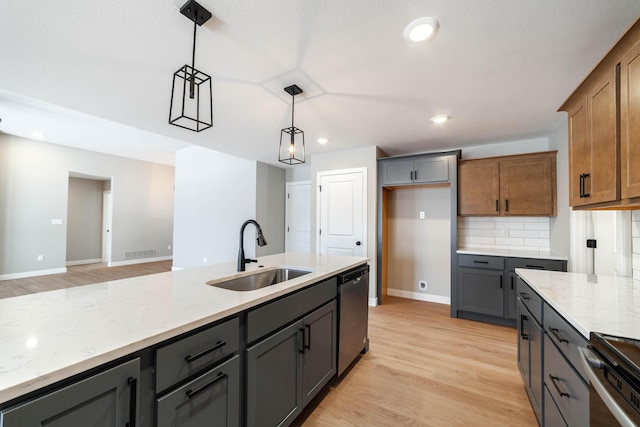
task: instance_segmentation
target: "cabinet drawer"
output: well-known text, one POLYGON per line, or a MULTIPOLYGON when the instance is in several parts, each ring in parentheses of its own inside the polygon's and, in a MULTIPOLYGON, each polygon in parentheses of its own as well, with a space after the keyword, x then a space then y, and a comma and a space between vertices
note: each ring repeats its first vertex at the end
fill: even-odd
POLYGON ((156 400, 157 405, 156 426, 161 427, 174 427, 200 425, 233 426, 239 426, 240 406, 239 402, 240 392, 240 370, 239 355, 236 356, 159 399, 156 400))
POLYGON ((474 255, 462 254, 458 254, 458 266, 463 267, 482 268, 489 269, 504 270, 504 258, 500 257, 488 256, 474 255))
POLYGON ((240 330, 239 325, 239 320, 237 317, 199 332, 160 348, 156 352, 156 393, 160 393, 167 388, 208 367, 238 350, 240 330))
POLYGON ((507 258, 507 270, 513 271, 517 268, 523 268, 544 270, 555 271, 566 271, 565 265, 565 261, 559 260, 539 259, 517 258, 507 258))
POLYGON ((562 317, 551 307, 545 304, 544 309, 544 324, 545 332, 549 337, 557 346, 564 355, 577 370, 584 380, 588 382, 588 378, 580 359, 579 350, 580 347, 586 348, 589 342, 578 332, 562 317))
POLYGON ((566 427, 567 425, 562 416, 557 406, 553 400, 550 393, 548 388, 545 385, 544 390, 544 400, 545 404, 544 413, 544 421, 541 425, 556 427, 566 427))
POLYGON ((335 277, 302 290, 298 292, 262 306, 248 312, 247 317, 247 342, 251 343, 260 338, 280 328, 312 311, 314 309, 335 298, 337 294, 337 280, 335 277))
MULTIPOLYGON (((544 351, 545 359, 544 372, 544 379, 545 385, 562 415, 568 426, 589 426, 589 388, 586 384, 570 365, 549 337, 545 334, 544 351)), ((552 402, 545 402, 545 410, 552 402)))
POLYGON ((527 308, 538 322, 542 324, 543 314, 543 305, 542 300, 538 294, 534 291, 531 288, 522 278, 518 277, 517 280, 517 296, 527 308))

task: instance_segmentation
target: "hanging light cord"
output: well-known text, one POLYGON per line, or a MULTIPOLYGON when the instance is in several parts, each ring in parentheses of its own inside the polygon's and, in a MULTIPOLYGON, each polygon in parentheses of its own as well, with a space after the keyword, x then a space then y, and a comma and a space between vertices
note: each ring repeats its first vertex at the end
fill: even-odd
POLYGON ((192 63, 192 72, 190 82, 190 93, 189 95, 192 100, 195 96, 195 63, 196 41, 197 19, 197 14, 194 20, 194 27, 193 40, 192 63))

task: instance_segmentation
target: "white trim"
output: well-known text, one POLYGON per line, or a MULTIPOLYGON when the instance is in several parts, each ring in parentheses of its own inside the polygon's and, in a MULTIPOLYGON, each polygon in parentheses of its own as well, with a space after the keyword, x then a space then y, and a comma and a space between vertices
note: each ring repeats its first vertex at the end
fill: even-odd
POLYGON ((374 298, 369 297, 368 305, 372 307, 376 307, 377 305, 378 299, 374 297, 374 298))
POLYGON ((394 289, 387 289, 387 294, 390 296, 400 297, 423 301, 449 305, 451 304, 451 298, 437 295, 428 294, 406 291, 394 289))
POLYGON ((159 257, 140 259, 122 261, 112 262, 108 263, 108 267, 122 266, 153 262, 171 260, 174 258, 171 256, 165 256, 163 257, 159 257))
POLYGON ((99 263, 103 262, 101 258, 96 258, 98 259, 88 259, 84 260, 68 261, 66 262, 66 266, 72 266, 88 264, 92 264, 99 263))
POLYGON ((40 270, 24 272, 19 273, 15 273, 0 275, 0 280, 6 280, 17 279, 55 274, 66 273, 68 269, 64 268, 55 268, 57 269, 40 270))
POLYGON ((321 227, 321 199, 320 188, 322 177, 336 175, 358 173, 362 173, 362 185, 363 207, 362 211, 363 219, 363 235, 361 240, 363 249, 363 256, 366 257, 368 253, 368 186, 367 167, 362 167, 360 168, 355 168, 335 170, 317 172, 316 177, 316 229, 311 231, 316 232, 316 253, 321 254, 321 239, 317 232, 321 227))

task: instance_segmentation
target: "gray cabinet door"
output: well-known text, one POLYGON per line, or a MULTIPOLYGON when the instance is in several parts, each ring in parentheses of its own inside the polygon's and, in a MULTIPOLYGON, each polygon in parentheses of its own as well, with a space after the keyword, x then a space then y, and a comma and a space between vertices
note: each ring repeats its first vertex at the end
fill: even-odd
POLYGON ((464 268, 460 268, 458 276, 459 284, 459 309, 472 312, 497 316, 502 317, 504 309, 503 271, 464 268))
POLYGON ((300 380, 302 371, 301 360, 299 355, 302 351, 302 340, 303 322, 299 321, 263 340, 247 349, 247 376, 246 380, 247 394, 247 426, 254 427, 289 425, 301 411, 301 388, 300 380))
POLYGON ((239 426, 240 379, 239 381, 240 370, 239 355, 234 357, 170 393, 157 400, 157 409, 156 426, 161 427, 197 427, 201 426, 224 427, 239 426))
POLYGON ((384 161, 382 166, 383 172, 382 184, 384 185, 405 184, 413 182, 413 159, 405 159, 403 160, 398 160, 384 161))
POLYGON ((544 330, 540 324, 533 318, 531 318, 529 339, 530 353, 530 395, 533 408, 538 420, 542 420, 543 390, 543 359, 544 355, 543 350, 544 330))
POLYGON ((137 404, 139 395, 138 382, 140 371, 140 359, 134 359, 58 390, 47 394, 41 397, 3 411, 0 417, 2 427, 28 427, 45 425, 51 427, 85 426, 102 427, 133 425, 137 424, 138 418, 137 404))
POLYGON ((336 373, 336 328, 337 316, 336 309, 337 305, 334 301, 317 310, 303 319, 304 326, 302 362, 303 376, 302 374, 303 406, 306 406, 309 402, 336 373))
POLYGON ((528 311, 520 300, 518 300, 518 317, 517 328, 518 336, 517 359, 517 364, 522 376, 525 387, 530 391, 530 352, 529 339, 531 326, 530 326, 533 321, 528 311))
POLYGON ((509 272, 507 275, 508 280, 506 285, 504 288, 505 305, 504 310, 504 317, 508 319, 517 319, 517 275, 513 272, 509 272))
POLYGON ((449 181, 449 173, 448 156, 444 156, 442 157, 429 157, 419 158, 414 161, 414 174, 413 178, 415 183, 444 182, 449 181))

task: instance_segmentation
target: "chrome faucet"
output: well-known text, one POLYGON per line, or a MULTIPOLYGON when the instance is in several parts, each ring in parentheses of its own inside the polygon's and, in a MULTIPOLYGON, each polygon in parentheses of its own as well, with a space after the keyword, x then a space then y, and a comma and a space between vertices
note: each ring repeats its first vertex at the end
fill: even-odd
POLYGON ((245 258, 243 246, 243 237, 244 231, 246 227, 250 223, 254 225, 257 229, 258 234, 256 239, 259 246, 263 246, 267 245, 266 239, 264 237, 260 225, 254 220, 246 220, 243 224, 240 230, 239 243, 239 249, 237 265, 237 271, 245 271, 245 264, 252 262, 257 262, 257 260, 245 258))

